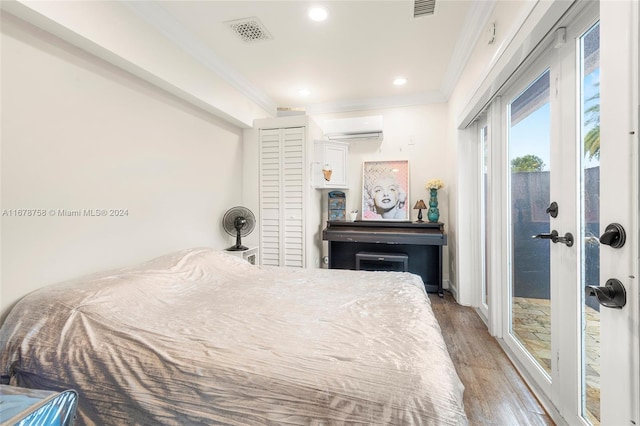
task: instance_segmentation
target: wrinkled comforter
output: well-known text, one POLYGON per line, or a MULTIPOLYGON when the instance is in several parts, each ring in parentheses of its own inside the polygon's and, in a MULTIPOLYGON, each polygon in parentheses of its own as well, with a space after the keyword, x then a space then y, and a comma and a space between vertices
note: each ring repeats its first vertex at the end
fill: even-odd
POLYGON ((420 278, 408 273, 259 267, 213 249, 192 249, 168 255, 134 267, 103 273, 47 287, 28 295, 13 308, 0 330, 0 366, 16 386, 53 390, 74 389, 79 392, 79 424, 145 424, 234 424, 238 425, 341 424, 453 425, 466 423, 462 400, 463 388, 453 366, 420 278))

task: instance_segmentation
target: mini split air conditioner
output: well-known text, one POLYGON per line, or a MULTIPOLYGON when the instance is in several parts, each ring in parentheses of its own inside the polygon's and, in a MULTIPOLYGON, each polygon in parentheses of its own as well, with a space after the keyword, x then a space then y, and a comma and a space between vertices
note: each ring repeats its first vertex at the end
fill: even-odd
POLYGON ((383 116, 368 116, 366 117, 361 117, 330 120, 325 120, 323 129, 325 136, 330 140, 340 140, 344 141, 351 140, 362 140, 366 139, 373 140, 381 140, 383 137, 383 116))

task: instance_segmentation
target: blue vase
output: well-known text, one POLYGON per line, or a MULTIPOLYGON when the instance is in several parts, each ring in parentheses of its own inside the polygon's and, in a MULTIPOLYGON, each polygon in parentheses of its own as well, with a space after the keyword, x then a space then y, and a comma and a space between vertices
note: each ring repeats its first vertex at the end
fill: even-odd
POLYGON ((438 206, 437 193, 437 189, 430 189, 429 208, 427 214, 428 221, 432 223, 437 223, 439 219, 439 211, 437 207, 438 206))

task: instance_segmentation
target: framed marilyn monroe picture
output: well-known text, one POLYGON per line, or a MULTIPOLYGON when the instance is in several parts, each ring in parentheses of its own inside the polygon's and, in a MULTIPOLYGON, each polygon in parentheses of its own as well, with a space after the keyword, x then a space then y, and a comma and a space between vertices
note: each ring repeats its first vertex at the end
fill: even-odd
POLYGON ((399 160, 397 161, 363 161, 362 220, 410 221, 409 192, 409 160, 399 160))

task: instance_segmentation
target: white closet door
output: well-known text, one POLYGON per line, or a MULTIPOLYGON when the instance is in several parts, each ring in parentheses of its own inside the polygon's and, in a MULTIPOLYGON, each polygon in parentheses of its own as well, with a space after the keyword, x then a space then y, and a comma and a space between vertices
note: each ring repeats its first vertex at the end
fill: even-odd
POLYGON ((279 266, 304 267, 304 227, 305 127, 293 128, 260 130, 260 203, 261 261, 262 265, 279 266))
POLYGON ((282 163, 280 129, 262 130, 260 136, 260 220, 261 252, 260 257, 262 265, 279 266, 281 258, 280 254, 281 246, 280 242, 281 236, 281 202, 282 198, 281 189, 281 167, 282 163))
POLYGON ((282 130, 283 144, 283 166, 282 170, 283 204, 283 215, 284 233, 283 237, 284 259, 283 266, 298 267, 304 267, 304 177, 305 137, 304 128, 288 128, 282 130))

